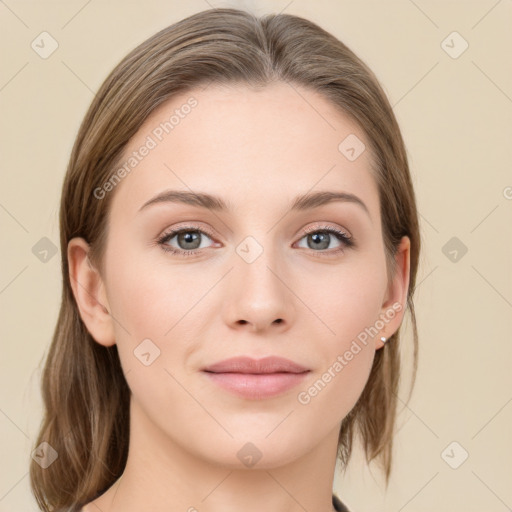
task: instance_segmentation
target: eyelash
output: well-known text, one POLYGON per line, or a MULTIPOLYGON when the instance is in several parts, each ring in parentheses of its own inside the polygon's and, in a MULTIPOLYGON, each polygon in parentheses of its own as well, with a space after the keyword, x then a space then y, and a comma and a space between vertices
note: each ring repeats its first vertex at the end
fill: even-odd
MULTIPOLYGON (((157 243, 165 252, 169 252, 181 257, 189 257, 197 255, 198 251, 203 249, 185 250, 178 250, 167 245, 166 243, 177 235, 184 232, 198 232, 207 236, 213 239, 213 234, 206 229, 195 226, 185 226, 185 227, 169 231, 165 233, 157 239, 157 243)), ((353 237, 346 234, 346 233, 331 226, 314 226, 316 227, 306 229, 303 236, 299 240, 310 234, 319 232, 322 233, 326 232, 334 235, 339 241, 343 243, 345 247, 340 247, 336 249, 328 251, 325 250, 312 252, 319 252, 321 257, 328 257, 336 254, 354 246, 354 242, 353 237)))

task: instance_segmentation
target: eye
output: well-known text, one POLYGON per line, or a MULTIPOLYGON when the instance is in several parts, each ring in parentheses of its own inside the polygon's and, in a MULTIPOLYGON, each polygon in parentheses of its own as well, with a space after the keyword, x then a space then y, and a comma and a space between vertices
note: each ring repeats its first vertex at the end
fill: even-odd
POLYGON ((158 240, 158 244, 166 251, 171 252, 180 256, 191 256, 201 249, 209 246, 203 244, 204 239, 211 239, 211 235, 200 229, 194 226, 187 226, 182 228, 169 231, 163 234, 158 240))
POLYGON ((326 249, 329 249, 332 242, 338 243, 338 247, 331 248, 331 252, 327 250, 328 254, 338 253, 349 247, 353 246, 354 242, 351 236, 346 232, 330 226, 324 226, 320 227, 316 226, 315 227, 306 229, 307 234, 298 241, 306 240, 307 248, 312 249, 316 252, 326 252, 326 249))
MULTIPOLYGON (((172 253, 184 257, 197 255, 201 250, 213 246, 207 244, 207 239, 212 240, 212 234, 196 226, 185 226, 178 229, 175 229, 165 232, 157 241, 164 251, 172 253)), ((299 243, 306 238, 307 244, 307 248, 326 256, 337 254, 354 245, 353 238, 347 233, 331 226, 314 226, 316 227, 306 229, 306 235, 301 238, 299 243), (337 242, 338 246, 334 248, 330 247, 333 242, 337 242)))

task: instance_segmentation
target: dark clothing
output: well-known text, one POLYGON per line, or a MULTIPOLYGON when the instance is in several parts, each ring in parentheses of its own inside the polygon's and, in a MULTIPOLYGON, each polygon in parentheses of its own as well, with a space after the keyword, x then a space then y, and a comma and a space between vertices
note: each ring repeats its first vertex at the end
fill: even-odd
POLYGON ((332 495, 332 500, 333 506, 337 512, 350 512, 349 510, 335 494, 332 495))

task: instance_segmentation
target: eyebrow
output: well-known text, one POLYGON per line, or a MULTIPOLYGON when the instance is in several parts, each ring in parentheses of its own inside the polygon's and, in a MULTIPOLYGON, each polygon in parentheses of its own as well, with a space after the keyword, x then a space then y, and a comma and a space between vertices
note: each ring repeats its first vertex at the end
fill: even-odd
MULTIPOLYGON (((194 192, 171 190, 167 190, 157 195, 145 203, 139 210, 139 212, 151 205, 168 202, 186 204, 200 207, 220 212, 232 210, 231 204, 225 202, 222 198, 208 193, 194 192)), ((290 208, 293 211, 303 211, 319 207, 334 202, 346 202, 358 205, 371 217, 368 209, 366 205, 360 198, 353 194, 344 192, 321 191, 297 196, 292 202, 290 208)))

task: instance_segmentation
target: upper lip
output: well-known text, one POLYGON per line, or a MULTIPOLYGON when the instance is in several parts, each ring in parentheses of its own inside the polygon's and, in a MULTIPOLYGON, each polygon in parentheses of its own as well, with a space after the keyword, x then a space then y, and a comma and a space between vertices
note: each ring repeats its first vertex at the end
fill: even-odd
POLYGON ((285 358, 273 356, 269 356, 261 359, 255 359, 248 357, 235 357, 218 362, 201 369, 204 371, 216 373, 234 373, 257 374, 284 373, 302 373, 310 370, 292 361, 285 358))

